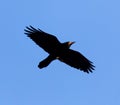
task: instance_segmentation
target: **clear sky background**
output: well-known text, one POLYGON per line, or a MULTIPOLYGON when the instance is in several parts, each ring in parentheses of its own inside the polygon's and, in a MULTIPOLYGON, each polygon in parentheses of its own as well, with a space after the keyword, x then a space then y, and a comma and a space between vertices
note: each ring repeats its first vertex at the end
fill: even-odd
POLYGON ((120 105, 120 1, 118 0, 18 0, 2 0, 0 3, 0 68, 0 105, 120 105), (30 25, 39 28, 58 37, 61 42, 68 41, 77 41, 71 48, 80 52, 93 62, 96 67, 94 72, 90 74, 85 73, 69 66, 56 60, 57 61, 52 62, 48 67, 40 70, 37 66, 39 62, 49 55, 46 52, 40 48, 31 40, 24 34, 24 27, 30 25))

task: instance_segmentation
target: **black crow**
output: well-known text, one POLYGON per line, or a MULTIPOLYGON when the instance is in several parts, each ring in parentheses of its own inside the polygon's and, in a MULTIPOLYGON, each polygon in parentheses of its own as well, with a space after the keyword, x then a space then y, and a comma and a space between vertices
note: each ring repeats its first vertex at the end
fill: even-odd
POLYGON ((49 65, 52 61, 57 59, 71 66, 72 67, 73 67, 88 73, 93 71, 91 70, 94 70, 94 66, 95 67, 90 60, 89 60, 85 57, 79 52, 75 51, 71 49, 70 50, 70 46, 75 42, 68 42, 62 43, 54 36, 43 31, 39 29, 35 29, 34 27, 30 26, 28 28, 27 26, 25 30, 24 30, 28 37, 30 37, 33 41, 47 52, 49 53, 49 56, 39 63, 38 67, 40 68, 40 69, 45 67, 49 65))

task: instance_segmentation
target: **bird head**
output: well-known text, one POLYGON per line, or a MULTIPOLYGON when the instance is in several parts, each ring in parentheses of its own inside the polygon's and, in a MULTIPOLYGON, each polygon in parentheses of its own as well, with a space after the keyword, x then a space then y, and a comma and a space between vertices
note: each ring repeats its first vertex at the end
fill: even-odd
POLYGON ((70 48, 71 45, 75 43, 76 42, 71 42, 70 41, 62 43, 63 46, 67 48, 70 48))

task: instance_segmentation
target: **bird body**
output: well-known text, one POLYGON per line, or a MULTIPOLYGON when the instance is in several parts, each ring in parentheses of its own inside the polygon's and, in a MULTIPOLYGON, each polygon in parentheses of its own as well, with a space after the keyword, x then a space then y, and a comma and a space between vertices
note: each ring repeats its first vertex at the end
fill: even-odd
POLYGON ((94 64, 93 66, 91 61, 90 61, 79 52, 75 51, 71 49, 70 50, 70 46, 75 42, 66 42, 62 43, 54 36, 43 31, 39 29, 35 29, 34 27, 30 26, 31 27, 26 27, 25 32, 26 35, 27 33, 27 36, 31 38, 33 41, 47 52, 48 52, 49 56, 39 63, 38 67, 40 68, 40 69, 45 67, 49 65, 52 61, 57 59, 71 66, 72 67, 76 68, 88 73, 93 71, 91 70, 94 70, 94 64))

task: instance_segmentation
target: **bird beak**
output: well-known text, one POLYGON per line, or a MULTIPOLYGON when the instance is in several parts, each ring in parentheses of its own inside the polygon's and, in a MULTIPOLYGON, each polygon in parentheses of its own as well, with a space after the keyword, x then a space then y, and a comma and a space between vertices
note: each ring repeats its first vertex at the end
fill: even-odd
POLYGON ((70 46, 76 42, 74 40, 73 42, 69 42, 68 45, 70 46))

